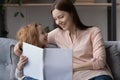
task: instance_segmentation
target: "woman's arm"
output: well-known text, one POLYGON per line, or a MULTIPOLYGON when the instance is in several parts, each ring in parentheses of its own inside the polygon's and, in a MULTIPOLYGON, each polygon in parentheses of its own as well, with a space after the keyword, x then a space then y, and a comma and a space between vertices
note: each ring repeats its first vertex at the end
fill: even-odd
POLYGON ((93 54, 93 58, 92 59, 88 61, 83 63, 84 64, 76 65, 74 63, 73 67, 74 66, 73 70, 76 71, 87 69, 90 69, 88 70, 93 69, 99 69, 104 68, 106 61, 106 57, 104 43, 103 38, 101 32, 99 28, 95 28, 95 30, 93 31, 91 39, 93 51, 92 54, 93 54))
POLYGON ((92 65, 92 61, 91 60, 87 62, 83 62, 85 63, 81 65, 75 65, 74 63, 73 68, 74 73, 75 72, 81 70, 93 69, 92 65))
POLYGON ((90 61, 92 61, 93 69, 100 69, 105 67, 106 61, 106 55, 104 42, 101 30, 99 28, 95 28, 95 30, 92 36, 93 52, 93 59, 90 61))

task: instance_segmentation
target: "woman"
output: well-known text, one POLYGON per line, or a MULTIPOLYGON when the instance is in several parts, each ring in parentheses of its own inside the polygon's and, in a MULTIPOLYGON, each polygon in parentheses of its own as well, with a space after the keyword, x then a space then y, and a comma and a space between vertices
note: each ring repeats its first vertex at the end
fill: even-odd
MULTIPOLYGON (((46 47, 48 41, 47 40, 47 34, 44 29, 44 27, 40 24, 30 24, 26 26, 21 28, 18 32, 17 34, 17 38, 19 41, 18 45, 19 44, 21 46, 22 46, 22 43, 25 42, 39 47, 44 48, 46 47)), ((19 56, 20 56, 20 58, 18 62, 17 67, 15 74, 16 74, 16 78, 22 80, 38 80, 31 77, 25 76, 24 75, 23 71, 24 65, 28 62, 28 58, 27 57, 20 54, 16 54, 19 56)), ((22 53, 22 48, 21 48, 20 53, 22 53)))
POLYGON ((89 80, 87 79, 94 80, 112 80, 112 76, 108 69, 106 67, 106 56, 104 44, 103 38, 101 32, 102 31, 98 28, 93 26, 87 26, 83 24, 80 20, 76 10, 74 6, 70 0, 56 0, 53 4, 51 12, 56 24, 58 28, 57 28, 49 33, 48 36, 48 42, 51 43, 56 44, 61 48, 72 48, 73 50, 73 72, 74 70, 73 76, 73 80, 89 80))
MULTIPOLYGON (((112 76, 109 70, 107 69, 106 64, 106 56, 104 43, 102 34, 100 29, 96 27, 92 26, 87 26, 83 24, 80 20, 74 5, 73 4, 70 0, 57 0, 53 3, 51 12, 56 24, 57 28, 50 32, 49 31, 48 38, 48 43, 58 44, 57 45, 58 47, 63 48, 71 48, 73 51, 73 80, 112 80, 112 76)), ((16 45, 15 52, 17 53, 19 49, 18 48, 17 49, 18 45, 16 45)))

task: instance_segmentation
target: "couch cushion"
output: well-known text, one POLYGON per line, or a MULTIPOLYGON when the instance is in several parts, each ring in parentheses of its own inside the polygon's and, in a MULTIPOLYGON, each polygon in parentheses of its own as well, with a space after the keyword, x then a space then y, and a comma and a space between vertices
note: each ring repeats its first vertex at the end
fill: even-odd
POLYGON ((10 45, 15 44, 16 44, 16 40, 5 38, 0 38, 0 80, 13 80, 11 79, 10 78, 11 65, 10 52, 10 45))
POLYGON ((106 45, 106 50, 107 58, 107 62, 112 72, 114 79, 115 80, 120 80, 120 42, 118 41, 107 41, 105 45, 106 45))

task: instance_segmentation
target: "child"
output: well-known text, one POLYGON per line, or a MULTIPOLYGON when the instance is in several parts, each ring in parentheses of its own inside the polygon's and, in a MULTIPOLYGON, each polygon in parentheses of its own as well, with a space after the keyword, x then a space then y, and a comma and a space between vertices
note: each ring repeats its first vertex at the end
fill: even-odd
MULTIPOLYGON (((17 38, 19 41, 19 43, 22 47, 22 43, 25 42, 39 47, 44 48, 46 47, 47 43, 47 34, 44 29, 42 25, 40 24, 30 24, 26 26, 21 28, 18 32, 17 34, 17 38)), ((19 63, 18 61, 17 68, 15 74, 18 79, 23 80, 37 80, 30 77, 24 76, 23 70, 24 66, 28 61, 27 57, 20 54, 21 53, 23 52, 19 52, 15 54, 18 56, 20 56, 19 63)), ((22 51, 22 49, 19 50, 22 51)))

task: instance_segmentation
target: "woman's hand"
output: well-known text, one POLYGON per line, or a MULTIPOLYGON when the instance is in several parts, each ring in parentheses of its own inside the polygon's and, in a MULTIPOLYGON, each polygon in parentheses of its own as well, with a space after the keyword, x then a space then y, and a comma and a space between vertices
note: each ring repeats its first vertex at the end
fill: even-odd
POLYGON ((78 64, 80 65, 77 64, 73 64, 73 72, 79 71, 82 70, 93 69, 92 65, 92 61, 91 60, 87 62, 82 63, 84 64, 78 64))
POLYGON ((28 58, 25 56, 21 55, 19 61, 17 65, 18 70, 20 70, 21 71, 26 63, 28 62, 28 58))
POLYGON ((22 53, 22 42, 18 42, 15 46, 14 49, 14 53, 18 56, 20 56, 22 53))
POLYGON ((73 72, 79 71, 81 68, 81 66, 77 64, 73 64, 73 72))

